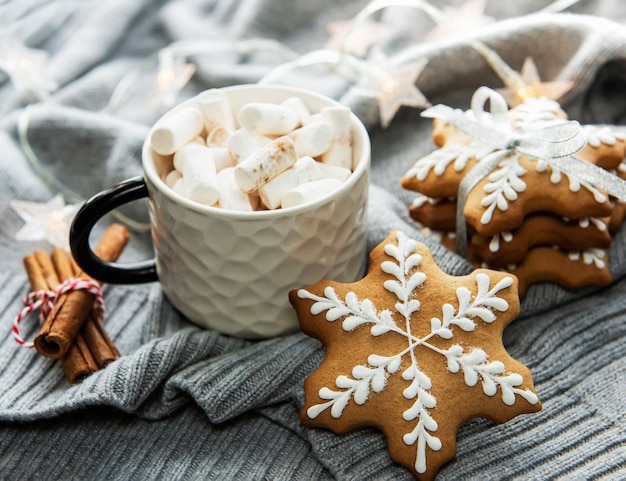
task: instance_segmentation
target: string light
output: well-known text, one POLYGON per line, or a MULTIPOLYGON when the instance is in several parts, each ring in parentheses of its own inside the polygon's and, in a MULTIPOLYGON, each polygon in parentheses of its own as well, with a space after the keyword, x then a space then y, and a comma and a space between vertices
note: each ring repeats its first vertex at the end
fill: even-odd
MULTIPOLYGON (((349 79, 362 79, 357 82, 369 84, 367 87, 357 86, 352 90, 356 93, 376 98, 378 102, 381 127, 386 128, 401 106, 426 107, 430 104, 417 87, 415 82, 425 65, 425 60, 419 58, 414 64, 396 65, 387 61, 382 67, 375 62, 356 58, 354 52, 365 53, 371 44, 366 37, 360 48, 355 42, 357 35, 365 30, 373 23, 368 18, 384 9, 392 7, 405 7, 417 9, 427 14, 436 25, 436 31, 455 36, 467 33, 470 29, 470 23, 474 28, 489 24, 493 19, 484 15, 485 0, 470 0, 465 4, 455 8, 450 7, 442 11, 425 0, 373 0, 362 9, 347 26, 342 24, 343 39, 333 39, 333 45, 338 45, 338 55, 328 49, 312 52, 276 68, 264 77, 259 83, 268 83, 277 79, 294 69, 316 65, 326 64, 349 79), (412 81, 410 86, 407 77, 412 81)), ((549 86, 533 76, 521 74, 513 69, 491 48, 476 39, 468 38, 467 43, 480 54, 500 78, 507 89, 515 92, 515 97, 519 99, 521 95, 546 96, 556 100, 567 90, 562 82, 557 82, 549 86)), ((573 5, 578 0, 558 0, 543 10, 555 12, 573 5)))
POLYGON ((161 65, 157 74, 157 84, 161 100, 161 104, 167 107, 172 107, 175 103, 180 91, 186 86, 196 70, 195 65, 187 63, 183 58, 174 58, 170 65, 161 65))
MULTIPOLYGON (((475 28, 491 23, 491 17, 484 16, 485 0, 470 0, 465 4, 458 7, 445 7, 442 11, 425 0, 373 0, 356 16, 351 27, 347 29, 342 46, 343 52, 349 44, 350 37, 368 17, 383 9, 391 7, 406 7, 418 9, 427 14, 436 25, 435 31, 452 36, 467 33, 471 24, 475 28)), ((514 92, 516 100, 510 96, 512 102, 519 101, 520 95, 533 96, 544 96, 556 100, 571 88, 572 83, 561 81, 542 83, 537 74, 533 76, 530 70, 520 73, 511 68, 495 51, 482 42, 475 39, 467 38, 467 43, 480 54, 503 82, 506 88, 514 92)), ((557 0, 540 11, 546 13, 557 13, 575 4, 580 0, 557 0)))
MULTIPOLYGON (((110 113, 116 110, 128 96, 132 86, 141 80, 141 69, 156 65, 156 78, 157 94, 152 103, 168 107, 175 103, 180 93, 196 72, 196 66, 188 61, 190 57, 224 52, 245 54, 272 51, 285 60, 271 69, 258 83, 263 84, 275 81, 294 69, 325 65, 335 73, 354 83, 353 92, 377 100, 381 126, 385 129, 402 106, 425 107, 431 105, 417 86, 417 81, 426 64, 426 59, 404 61, 409 57, 399 55, 392 59, 383 57, 373 50, 372 58, 363 58, 374 44, 390 32, 387 26, 369 19, 376 13, 389 7, 404 7, 417 9, 427 14, 435 25, 434 32, 443 32, 452 37, 466 32, 468 25, 481 26, 493 20, 484 15, 484 0, 470 0, 460 7, 441 10, 424 0, 372 0, 350 21, 334 22, 328 26, 331 36, 325 48, 299 55, 275 40, 258 38, 240 41, 187 41, 175 42, 160 50, 157 56, 146 60, 146 64, 124 76, 113 91, 109 101, 102 111, 110 113)), ((49 55, 43 50, 30 49, 10 38, 0 38, 0 69, 7 73, 16 90, 31 92, 40 103, 46 102, 57 86, 44 72, 49 55)), ((476 39, 467 38, 466 42, 482 56, 506 86, 502 91, 513 105, 526 96, 546 96, 555 100, 572 87, 572 83, 564 81, 542 82, 531 59, 527 59, 520 73, 511 68, 494 50, 476 39)), ((78 196, 45 170, 29 144, 28 137, 31 109, 25 108, 20 120, 18 130, 20 142, 33 168, 49 186, 75 200, 78 196)), ((557 0, 540 11, 546 13, 559 12, 575 4, 580 0, 557 0)), ((116 212, 119 219, 138 231, 149 229, 145 223, 138 223, 116 212)))
POLYGON ((25 225, 15 234, 15 238, 20 241, 45 241, 56 247, 68 248, 68 234, 70 224, 80 205, 76 204, 66 205, 62 195, 58 194, 48 201, 43 203, 13 200, 11 202, 11 206, 16 213, 25 221, 25 225))
POLYGON ((14 38, 4 35, 0 40, 0 69, 7 73, 13 86, 17 91, 29 93, 40 101, 45 101, 49 98, 49 94, 57 89, 57 84, 51 79, 47 77, 45 67, 49 57, 48 53, 44 50, 29 48, 14 38))
POLYGON ((539 10, 539 13, 557 13, 562 11, 574 5, 581 0, 555 0, 555 1, 542 9, 539 10))
POLYGON ((345 40, 348 29, 352 28, 353 22, 345 19, 340 21, 330 22, 327 26, 327 31, 331 35, 325 45, 325 49, 342 51, 360 57, 365 56, 370 46, 383 39, 388 35, 390 30, 388 26, 384 25, 379 22, 365 21, 352 32, 348 41, 345 40))
POLYGON ((454 37, 466 35, 491 23, 495 20, 495 18, 484 15, 487 0, 468 0, 467 2, 458 6, 444 6, 441 13, 447 18, 446 29, 437 24, 425 37, 428 41, 450 36, 454 37))
POLYGON ((380 76, 376 78, 370 88, 356 87, 354 92, 375 97, 378 103, 380 120, 382 128, 387 128, 401 106, 407 106, 416 108, 431 106, 423 94, 417 87, 416 81, 427 64, 427 60, 423 59, 407 64, 396 66, 388 59, 379 54, 371 60, 380 67, 380 76))
POLYGON ((498 92, 503 95, 511 107, 522 103, 529 98, 534 98, 545 97, 551 99, 557 99, 561 97, 573 87, 573 82, 559 80, 547 82, 542 82, 535 64, 531 57, 527 57, 524 62, 521 72, 521 85, 499 89, 498 92))
POLYGON ((391 60, 379 54, 377 58, 368 60, 359 58, 349 52, 353 49, 353 36, 369 22, 369 17, 381 10, 393 6, 405 6, 426 10, 441 21, 445 21, 438 10, 433 7, 427 2, 419 0, 402 0, 398 1, 374 0, 358 13, 345 30, 337 51, 326 49, 314 51, 274 69, 258 82, 262 84, 273 82, 290 71, 299 68, 316 65, 328 65, 341 75, 358 83, 353 90, 355 94, 377 99, 381 126, 386 129, 401 106, 420 107, 428 107, 430 103, 417 87, 416 81, 426 64, 426 59, 419 59, 409 64, 397 65, 391 60))
POLYGON ((213 42, 199 41, 185 41, 175 42, 159 51, 157 80, 161 96, 161 102, 166 105, 173 105, 179 93, 189 81, 196 69, 194 65, 186 62, 189 57, 227 52, 229 53, 248 54, 255 52, 264 52, 273 51, 288 59, 298 57, 295 53, 280 43, 269 39, 261 39, 258 38, 240 41, 217 41, 213 42))

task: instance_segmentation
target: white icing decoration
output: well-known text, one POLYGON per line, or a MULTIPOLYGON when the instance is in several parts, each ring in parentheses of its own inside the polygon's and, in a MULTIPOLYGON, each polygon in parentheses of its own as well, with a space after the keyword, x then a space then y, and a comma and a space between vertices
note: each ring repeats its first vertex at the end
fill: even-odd
MULTIPOLYGON (((562 172, 556 169, 552 169, 550 176, 550 182, 554 184, 559 184, 562 178, 561 173, 562 172)), ((578 189, 571 189, 572 191, 576 191, 580 189, 580 186, 578 186, 578 189)))
POLYGON ((490 241, 489 246, 489 250, 494 253, 499 251, 501 245, 500 240, 501 239, 508 243, 513 240, 513 233, 509 231, 502 231, 502 232, 495 234, 490 241))
POLYGON ((539 173, 543 173, 548 170, 548 165, 549 165, 545 160, 539 159, 536 161, 536 166, 535 170, 539 173))
POLYGON ((408 346, 389 356, 372 353, 367 358, 367 365, 357 365, 352 369, 351 376, 341 375, 336 378, 334 388, 324 387, 319 390, 319 397, 327 402, 308 407, 307 414, 312 419, 328 408, 332 417, 340 418, 351 398, 358 406, 367 402, 371 392, 381 392, 385 389, 388 377, 399 372, 403 361, 409 364, 400 374, 408 384, 402 394, 404 398, 415 402, 402 414, 405 421, 416 421, 413 430, 403 435, 404 444, 416 447, 415 470, 423 474, 427 468, 427 447, 434 451, 441 450, 441 441, 435 434, 439 427, 429 410, 437 408, 437 399, 431 394, 432 380, 418 365, 420 350, 428 349, 441 355, 450 373, 463 372, 466 386, 475 386, 480 379, 483 393, 493 397, 500 386, 502 401, 507 405, 514 405, 517 394, 533 405, 539 401, 533 391, 518 389, 524 380, 520 374, 506 372, 502 362, 489 360, 487 353, 477 348, 466 348, 456 343, 445 349, 430 343, 432 337, 451 341, 457 328, 469 333, 475 329, 478 321, 492 324, 496 319, 496 312, 507 312, 509 303, 496 295, 513 284, 513 277, 507 276, 491 287, 491 279, 486 273, 478 273, 475 278, 477 289, 475 297, 464 285, 456 289, 457 307, 447 303, 442 306, 440 318, 435 317, 430 320, 430 332, 422 337, 415 337, 412 327, 419 322, 429 322, 413 316, 422 308, 417 296, 420 289, 428 279, 421 270, 422 256, 416 253, 417 242, 401 232, 396 232, 397 244, 389 243, 384 246, 384 252, 391 260, 382 261, 380 269, 394 278, 383 282, 383 288, 395 295, 398 301, 394 304, 395 314, 387 309, 378 311, 370 300, 359 300, 354 292, 348 292, 342 301, 331 286, 326 286, 321 297, 301 288, 297 297, 314 301, 310 309, 311 314, 316 315, 326 312, 325 318, 329 323, 342 319, 342 329, 349 331, 367 325, 372 336, 377 337, 392 332, 405 338, 408 346), (401 321, 393 320, 396 313, 401 321))
POLYGON ((456 233, 452 232, 442 231, 435 231, 427 227, 426 227, 421 230, 421 233, 438 242, 438 243, 442 243, 443 239, 446 238, 451 239, 455 239, 456 233))
MULTIPOLYGON (((521 178, 527 171, 519 163, 519 155, 513 154, 504 159, 498 164, 498 168, 491 173, 488 177, 488 181, 484 186, 484 191, 486 194, 481 201, 481 205, 486 208, 481 218, 481 224, 488 224, 491 220, 496 207, 502 211, 508 210, 508 201, 515 201, 520 193, 526 190, 526 184, 521 178)), ((504 155, 507 151, 502 151, 504 155)))
POLYGON ((500 249, 500 236, 501 235, 497 234, 491 237, 493 238, 490 240, 489 247, 489 251, 493 253, 498 252, 500 249))
POLYGON ((418 160, 414 165, 407 173, 408 177, 416 177, 419 181, 423 181, 432 170, 437 176, 441 176, 449 165, 454 161, 454 169, 458 172, 462 171, 466 168, 468 160, 472 158, 481 159, 491 152, 492 149, 478 142, 473 142, 469 144, 450 143, 441 148, 434 151, 418 160))
POLYGON ((601 146, 602 144, 609 145, 615 145, 618 140, 626 140, 626 134, 613 129, 609 126, 589 125, 584 125, 582 128, 587 137, 587 144, 596 148, 601 146))
POLYGON ((575 177, 565 174, 570 181, 570 188, 574 181, 588 190, 593 196, 595 201, 599 203, 603 203, 608 199, 604 193, 597 189, 587 182, 581 181, 575 177))
POLYGON ((517 106, 510 111, 512 119, 513 128, 518 131, 523 131, 539 129, 561 121, 564 114, 558 102, 544 98, 527 98, 524 103, 517 106))
POLYGON ((416 207, 418 208, 423 206, 428 203, 429 203, 429 198, 426 196, 418 193, 412 202, 412 206, 416 207))
POLYGON ((417 193, 416 197, 413 199, 412 204, 415 207, 421 207, 426 204, 429 204, 435 206, 442 202, 444 199, 439 198, 435 198, 429 197, 419 193, 417 193))
POLYGON ((599 231, 604 232, 607 230, 607 224, 602 220, 598 218, 594 217, 590 217, 589 220, 591 224, 599 230, 599 231))
POLYGON ((571 192, 579 192, 582 186, 583 187, 588 190, 593 196, 595 201, 599 203, 604 203, 607 199, 605 194, 600 191, 587 182, 582 181, 576 177, 563 172, 551 166, 552 171, 550 177, 551 183, 558 184, 562 179, 562 175, 565 175, 569 183, 569 188, 571 192))
POLYGON ((591 248, 581 252, 570 252, 568 256, 570 260, 575 261, 582 260, 585 265, 595 265, 596 268, 600 269, 604 269, 606 266, 606 251, 598 248, 591 248))
POLYGON ((583 217, 578 220, 579 227, 586 229, 592 226, 601 232, 605 232, 607 230, 607 226, 605 222, 599 218, 595 217, 583 217))

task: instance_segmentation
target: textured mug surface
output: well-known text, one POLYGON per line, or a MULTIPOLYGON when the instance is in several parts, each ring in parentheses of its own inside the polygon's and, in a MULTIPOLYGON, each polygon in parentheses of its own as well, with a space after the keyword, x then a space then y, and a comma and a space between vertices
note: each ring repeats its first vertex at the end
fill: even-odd
MULTIPOLYGON (((366 262, 366 218, 370 157, 370 142, 365 126, 352 114, 353 154, 353 172, 338 190, 312 203, 273 211, 241 212, 201 205, 179 195, 165 185, 163 179, 171 167, 171 159, 154 153, 146 140, 142 154, 145 179, 149 192, 151 227, 158 276, 164 293, 173 305, 194 323, 234 336, 249 338, 266 338, 296 331, 298 327, 296 316, 288 300, 289 290, 314 283, 324 278, 345 282, 355 281, 363 275, 366 262)), ((313 113, 326 106, 340 105, 331 99, 298 89, 269 86, 250 85, 223 88, 234 113, 249 102, 278 103, 294 95, 300 97, 313 113)), ((194 100, 190 99, 169 112, 166 116, 194 100)))

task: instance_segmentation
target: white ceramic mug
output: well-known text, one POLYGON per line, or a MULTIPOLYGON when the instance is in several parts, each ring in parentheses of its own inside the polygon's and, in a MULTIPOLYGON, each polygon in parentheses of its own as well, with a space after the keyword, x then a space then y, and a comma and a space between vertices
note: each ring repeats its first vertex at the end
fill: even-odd
MULTIPOLYGON (((371 150, 368 134, 362 123, 351 114, 352 134, 353 172, 339 189, 313 202, 289 208, 251 212, 233 211, 196 203, 174 192, 163 180, 171 166, 171 159, 155 154, 146 138, 142 152, 143 176, 123 182, 94 196, 85 203, 74 219, 70 233, 70 243, 73 256, 86 273, 105 283, 141 283, 159 280, 166 298, 191 321, 226 334, 247 338, 265 338, 293 332, 298 329, 297 318, 288 300, 288 291, 329 278, 342 282, 353 282, 364 274, 366 262, 366 214, 371 150), (123 204, 148 196, 155 258, 138 264, 106 263, 95 256, 87 241, 92 228, 102 216, 123 204)), ((312 92, 279 86, 243 85, 222 89, 234 113, 250 102, 279 103, 292 96, 301 97, 311 112, 319 112, 323 107, 340 105, 334 100, 312 92)), ((190 99, 166 113, 164 117, 194 101, 190 99)))

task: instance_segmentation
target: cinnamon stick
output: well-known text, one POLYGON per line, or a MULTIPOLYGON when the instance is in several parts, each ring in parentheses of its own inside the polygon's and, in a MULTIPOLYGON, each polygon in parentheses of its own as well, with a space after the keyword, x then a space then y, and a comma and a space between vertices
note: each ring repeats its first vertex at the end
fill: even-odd
MULTIPOLYGON (((100 311, 95 302, 80 332, 99 369, 104 367, 120 357, 120 353, 104 328, 100 311)), ((61 249, 56 249, 52 254, 52 259, 57 271, 60 275, 67 273, 71 276, 78 276, 81 271, 74 259, 61 249)))
MULTIPOLYGON (((36 350, 44 356, 59 359, 65 355, 82 327, 94 303, 94 295, 84 290, 75 290, 61 296, 48 316, 34 342, 36 350)), ((103 260, 110 262, 116 261, 128 241, 129 236, 127 228, 119 224, 112 224, 106 231, 94 250, 95 254, 103 260)), ((77 275, 81 277, 89 277, 82 271, 77 275)))
MULTIPOLYGON (((23 262, 31 287, 32 291, 45 290, 51 290, 58 286, 61 282, 60 278, 68 278, 63 273, 59 275, 50 256, 46 253, 42 251, 36 251, 24 257, 23 262)), ((81 379, 97 370, 98 366, 89 352, 83 337, 79 334, 68 350, 67 355, 63 358, 62 365, 65 373, 70 383, 76 383, 81 379)))
POLYGON ((45 252, 41 251, 34 251, 34 252, 25 256, 23 260, 24 267, 32 289, 33 291, 46 290, 52 289, 60 283, 53 266, 51 260, 45 252))
POLYGON ((72 384, 76 384, 83 380, 84 378, 98 370, 97 364, 89 349, 83 336, 79 333, 76 337, 65 356, 60 360, 65 374, 68 380, 72 384))
MULTIPOLYGON (((92 354, 90 347, 84 338, 81 330, 72 343, 66 354, 63 357, 61 361, 63 369, 69 382, 73 384, 79 382, 85 377, 92 373, 97 371, 99 367, 92 354)), ((51 260, 59 279, 64 280, 75 276, 75 271, 70 261, 70 257, 65 250, 56 247, 51 254, 51 260)), ((85 324, 89 321, 86 319, 85 324)))

